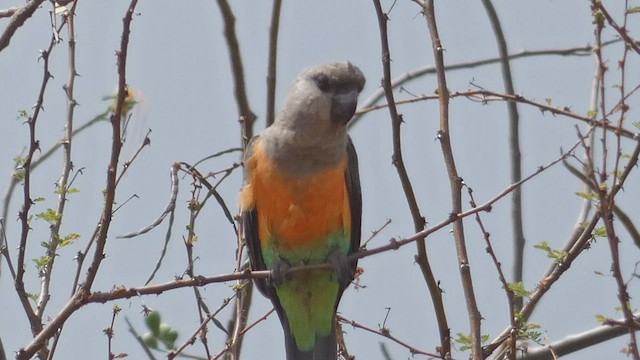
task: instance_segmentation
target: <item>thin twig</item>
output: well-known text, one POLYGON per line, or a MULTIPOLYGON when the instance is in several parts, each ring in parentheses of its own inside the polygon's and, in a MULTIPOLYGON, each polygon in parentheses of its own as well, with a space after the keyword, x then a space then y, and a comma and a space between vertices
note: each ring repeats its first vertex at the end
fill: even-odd
MULTIPOLYGON (((243 335, 254 327, 261 322, 265 321, 275 310, 275 308, 273 308, 270 310, 261 317, 256 320, 251 324, 247 326, 241 331, 240 335, 243 335)), ((227 345, 225 348, 214 357, 210 360, 216 360, 220 358, 222 356, 229 350, 227 345)))
POLYGON ((171 188, 170 197, 168 202, 165 208, 161 214, 154 220, 148 225, 137 231, 128 233, 123 235, 116 236, 116 238, 132 238, 144 234, 148 232, 160 224, 165 219, 167 215, 172 214, 175 209, 176 203, 179 187, 179 180, 177 174, 181 164, 176 163, 171 166, 170 174, 171 184, 171 188))
MULTIPOLYGON (((511 272, 512 282, 521 282, 523 278, 524 256, 525 245, 526 241, 523 228, 522 199, 522 189, 515 189, 512 195, 511 202, 512 238, 513 245, 512 254, 512 261, 511 272)), ((481 0, 486 11, 494 33, 497 43, 504 87, 507 95, 515 96, 516 94, 512 76, 510 63, 508 57, 508 51, 507 44, 498 15, 491 0, 481 0)), ((521 179, 522 173, 522 169, 520 145, 519 126, 520 121, 516 102, 507 102, 507 107, 509 116, 508 137, 509 145, 510 167, 511 183, 517 182, 521 179)), ((515 310, 519 310, 522 306, 524 300, 520 297, 515 297, 515 310)), ((513 312, 510 317, 513 318, 513 312)))
POLYGON ((185 348, 195 343, 198 334, 205 333, 206 329, 207 323, 215 318, 223 309, 227 307, 230 302, 237 294, 236 292, 231 298, 227 298, 223 299, 222 304, 213 312, 208 314, 206 318, 200 324, 195 330, 192 335, 185 340, 177 349, 168 352, 167 357, 168 359, 172 359, 180 355, 185 348))
MULTIPOLYGON (((593 116, 585 115, 581 115, 572 111, 569 107, 559 107, 529 99, 521 95, 510 95, 482 88, 478 90, 471 90, 454 92, 450 92, 450 98, 466 97, 476 99, 483 104, 491 101, 502 100, 527 104, 536 107, 543 113, 548 112, 554 115, 559 115, 564 116, 578 120, 586 124, 600 128, 604 127, 606 119, 595 120, 593 116)), ((439 95, 424 95, 409 99, 396 101, 396 105, 411 103, 427 100, 437 100, 439 95)), ((639 134, 627 129, 618 127, 613 130, 624 137, 634 140, 640 138, 639 134)), ((358 114, 364 114, 368 112, 388 107, 388 103, 379 105, 364 107, 358 110, 358 114)))
MULTIPOLYGON (((29 344, 18 352, 16 358, 20 360, 30 359, 34 354, 45 346, 47 342, 75 311, 82 307, 83 300, 91 293, 91 289, 101 263, 104 258, 104 250, 112 216, 113 206, 115 198, 115 185, 120 151, 122 146, 120 133, 123 108, 126 95, 126 64, 131 22, 138 0, 131 0, 123 21, 123 29, 120 49, 117 53, 118 62, 118 91, 117 104, 114 112, 111 117, 112 131, 112 146, 111 157, 107 171, 107 181, 105 193, 105 203, 97 235, 96 246, 93 258, 85 279, 79 290, 53 319, 37 333, 29 344)), ((49 78, 48 70, 45 77, 49 78)), ((36 110, 41 107, 41 102, 36 110)))
POLYGON ((36 314, 41 320, 51 295, 49 289, 58 247, 61 238, 60 233, 69 188, 69 177, 73 167, 71 152, 71 148, 73 132, 74 111, 77 103, 74 97, 74 85, 77 74, 76 65, 75 44, 75 9, 78 2, 74 2, 71 9, 64 18, 67 24, 68 36, 68 73, 67 82, 63 87, 67 97, 66 101, 67 111, 63 139, 61 143, 63 148, 62 171, 59 179, 56 184, 56 191, 58 195, 58 202, 55 210, 57 218, 50 227, 50 234, 46 251, 46 256, 49 260, 42 269, 40 275, 41 287, 37 302, 36 310, 36 314))
POLYGON ((274 0, 272 8, 271 20, 269 36, 269 52, 268 59, 267 82, 267 100, 266 123, 267 128, 275 121, 275 107, 276 85, 277 75, 276 77, 277 67, 278 37, 279 31, 280 14, 281 10, 282 0, 274 0))
POLYGON ((412 357, 416 355, 424 355, 430 358, 435 358, 442 359, 444 358, 441 354, 431 353, 421 350, 420 350, 393 336, 387 327, 380 330, 376 330, 369 327, 363 325, 353 320, 350 320, 340 315, 337 315, 337 320, 343 323, 350 325, 355 328, 361 329, 388 339, 398 344, 407 349, 411 353, 412 357))
MULTIPOLYGON (((546 56, 590 56, 593 52, 593 48, 590 44, 585 46, 559 49, 527 50, 522 50, 508 55, 508 60, 513 60, 531 57, 546 56)), ((427 65, 410 71, 392 80, 392 88, 396 89, 409 82, 427 75, 435 74, 437 68, 432 65, 427 65)), ((500 62, 500 57, 489 58, 453 64, 449 64, 445 66, 445 71, 448 73, 452 71, 468 69, 495 64, 500 62)), ((373 106, 386 96, 382 86, 361 104, 362 108, 367 108, 373 106)), ((355 125, 363 115, 357 113, 349 123, 350 127, 355 125)), ((608 46, 621 41, 617 39, 603 43, 602 46, 608 46)))
POLYGON ((243 148, 253 135, 253 125, 257 116, 251 110, 246 92, 243 64, 238 41, 235 29, 235 17, 231 8, 227 0, 218 0, 217 2, 223 18, 224 24, 224 33, 230 58, 234 82, 234 92, 239 114, 239 119, 242 124, 242 128, 243 148))
MULTIPOLYGON (((435 5, 433 0, 420 1, 422 10, 425 16, 431 38, 431 42, 435 61, 438 87, 440 123, 438 135, 446 168, 450 186, 452 213, 457 214, 462 211, 462 178, 459 176, 453 153, 449 123, 449 90, 447 86, 444 62, 444 50, 439 36, 435 13, 435 5)), ((475 297, 472 278, 471 267, 467 253, 464 229, 462 220, 458 220, 453 223, 453 232, 461 280, 468 314, 471 340, 471 357, 475 360, 482 360, 481 317, 475 297)))
MULTIPOLYGON (((31 228, 29 222, 29 212, 33 203, 31 196, 31 163, 35 155, 35 151, 40 151, 40 144, 36 136, 36 124, 41 111, 43 110, 45 90, 52 75, 49 70, 49 57, 54 47, 58 43, 56 36, 52 36, 47 50, 41 50, 40 58, 43 60, 43 77, 37 100, 34 109, 33 115, 29 116, 27 121, 29 128, 29 147, 28 154, 22 165, 23 171, 23 203, 18 215, 21 225, 21 231, 18 251, 17 270, 14 282, 15 288, 21 303, 29 321, 32 333, 34 336, 42 330, 42 318, 38 316, 38 311, 33 309, 29 301, 24 285, 25 261, 27 244, 31 228)), ((59 29, 54 31, 59 31, 66 23, 65 19, 59 29)), ((26 8, 37 1, 33 1, 25 6, 26 8)), ((42 357, 46 358, 47 354, 43 352, 42 357)), ((19 17, 19 11, 14 16, 19 17)), ((2 47, 0 39, 0 52, 2 47)))
MULTIPOLYGON (((389 113, 391 119, 392 127, 393 150, 392 161, 397 171, 413 221, 415 232, 423 231, 426 225, 426 221, 419 208, 412 185, 405 166, 402 153, 401 134, 402 116, 397 110, 391 84, 391 58, 387 30, 388 14, 383 12, 380 0, 373 0, 377 16, 380 34, 383 71, 382 87, 387 100, 389 113)), ((450 341, 450 331, 442 298, 442 293, 430 264, 426 250, 425 239, 416 241, 417 253, 414 259, 419 265, 431 297, 438 324, 440 339, 440 352, 443 358, 451 354, 450 341)))
POLYGON ((13 36, 17 30, 19 28, 31 17, 44 1, 45 0, 31 0, 26 4, 19 8, 14 10, 11 15, 11 19, 9 23, 0 37, 0 52, 8 46, 13 36))
MULTIPOLYGON (((581 333, 570 335, 563 339, 542 347, 532 348, 527 349, 527 352, 518 357, 519 360, 545 360, 550 359, 552 350, 558 356, 564 356, 585 348, 590 347, 623 335, 629 332, 625 325, 604 325, 596 328, 585 331, 581 333)), ((620 319, 619 322, 624 324, 624 319, 620 319)), ((640 316, 637 312, 635 315, 636 319, 640 316)))

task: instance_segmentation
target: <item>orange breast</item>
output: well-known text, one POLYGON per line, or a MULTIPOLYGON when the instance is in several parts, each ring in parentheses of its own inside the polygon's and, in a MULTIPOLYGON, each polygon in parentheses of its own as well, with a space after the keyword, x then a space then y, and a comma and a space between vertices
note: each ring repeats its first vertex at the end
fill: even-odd
POLYGON ((338 166, 312 176, 294 177, 284 174, 267 158, 258 141, 254 146, 254 153, 245 163, 249 176, 247 183, 242 192, 241 205, 243 209, 257 209, 259 216, 258 226, 261 244, 263 248, 270 239, 277 242, 277 247, 284 251, 302 246, 313 246, 320 242, 327 241, 327 236, 341 230, 348 234, 350 233, 350 215, 348 197, 345 181, 346 156, 338 166))

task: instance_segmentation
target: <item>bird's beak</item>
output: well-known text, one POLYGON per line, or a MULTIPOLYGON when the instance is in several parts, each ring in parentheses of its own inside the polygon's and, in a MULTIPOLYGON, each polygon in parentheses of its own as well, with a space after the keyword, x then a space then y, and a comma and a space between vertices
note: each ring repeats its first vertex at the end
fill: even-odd
POLYGON ((357 105, 357 100, 359 93, 358 89, 354 89, 346 92, 340 92, 336 93, 333 97, 332 106, 332 119, 337 123, 344 125, 351 119, 355 112, 357 105))

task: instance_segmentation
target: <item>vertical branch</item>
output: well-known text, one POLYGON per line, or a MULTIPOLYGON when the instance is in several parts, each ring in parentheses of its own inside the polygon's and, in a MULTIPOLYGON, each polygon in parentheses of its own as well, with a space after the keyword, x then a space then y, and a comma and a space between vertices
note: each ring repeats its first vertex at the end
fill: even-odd
MULTIPOLYGON (((414 224, 415 231, 420 233, 425 227, 425 220, 420 212, 410 180, 403 161, 400 131, 402 123, 402 116, 397 112, 391 82, 390 53, 387 32, 387 26, 388 16, 383 11, 379 0, 373 0, 379 25, 382 51, 382 61, 384 74, 382 82, 392 123, 393 149, 392 161, 398 173, 414 224)), ((440 335, 440 346, 439 351, 442 357, 447 357, 451 355, 450 340, 450 334, 440 288, 431 268, 427 255, 425 239, 416 241, 417 249, 416 261, 419 265, 428 287, 433 303, 440 335)))
MULTIPOLYGON (((440 127, 438 134, 449 179, 451 192, 452 214, 460 214, 462 210, 462 180, 457 171, 451 144, 449 122, 449 95, 444 68, 443 46, 439 37, 435 14, 434 0, 419 1, 426 17, 431 39, 435 62, 438 87, 440 122, 440 127)), ((469 260, 467 253, 462 219, 458 219, 453 224, 453 232, 458 259, 460 274, 468 312, 472 342, 471 347, 473 359, 482 359, 481 316, 476 303, 469 260)))
POLYGON ((278 38, 279 28, 280 12, 282 0, 274 0, 273 5, 270 29, 269 46, 267 85, 267 102, 266 125, 268 127, 275 121, 275 105, 277 58, 278 38))
POLYGON ((58 203, 56 209, 57 219, 50 228, 50 235, 46 255, 49 260, 42 270, 41 277, 41 288, 37 303, 36 314, 41 320, 50 297, 49 288, 58 247, 60 240, 60 232, 67 196, 69 177, 73 167, 71 156, 71 148, 73 129, 74 110, 77 103, 73 95, 75 79, 77 75, 75 60, 75 27, 74 22, 77 0, 64 17, 67 23, 68 37, 68 75, 67 82, 63 87, 67 97, 67 114, 64 130, 64 134, 61 144, 63 148, 63 154, 62 171, 59 179, 56 184, 58 196, 58 203))
POLYGON ((247 326, 249 309, 251 305, 253 292, 253 282, 250 280, 239 280, 236 285, 236 289, 235 310, 229 322, 229 338, 228 345, 229 351, 225 353, 224 359, 235 360, 241 359, 240 355, 242 347, 244 333, 247 326))
MULTIPOLYGON (((525 239, 523 227, 522 202, 522 189, 519 187, 513 190, 511 205, 512 233, 513 239, 512 282, 521 282, 523 278, 525 239)), ((515 91, 511 71, 507 45, 500 21, 491 0, 481 0, 484 6, 493 29, 497 43, 504 86, 506 94, 511 95, 515 95, 515 91)), ((509 143, 511 183, 516 183, 520 181, 522 176, 521 155, 519 137, 519 116, 516 102, 506 102, 509 116, 509 143)), ((522 308, 523 301, 522 297, 515 297, 515 310, 518 311, 522 308)))
MULTIPOLYGON (((257 116, 251 111, 246 92, 242 59, 235 29, 235 17, 227 0, 217 0, 224 22, 224 33, 227 43, 234 79, 235 96, 240 118, 243 149, 253 136, 253 126, 257 116)), ((240 295, 236 300, 236 312, 234 318, 235 324, 231 326, 234 330, 230 334, 232 348, 231 357, 239 356, 242 342, 242 330, 244 330, 251 301, 249 293, 248 298, 240 295)), ((267 93, 275 97, 275 78, 277 43, 277 34, 279 21, 280 5, 281 1, 275 0, 273 9, 271 31, 269 62, 269 71, 267 79, 268 91, 272 88, 269 81, 273 81, 273 94, 267 93)), ((239 260, 242 256, 242 249, 239 245, 237 256, 239 260)), ((267 100, 268 107, 275 102, 267 100)), ((268 108, 267 113, 269 117, 269 111, 273 112, 273 109, 268 108)))
POLYGON ((118 89, 116 105, 115 109, 110 118, 112 133, 111 158, 107 170, 107 178, 104 199, 105 203, 101 218, 96 240, 96 247, 94 251, 94 256, 88 269, 85 281, 81 287, 81 291, 85 296, 89 293, 95 279, 99 267, 104 257, 104 250, 111 221, 116 190, 117 170, 120 152, 122 147, 121 130, 122 128, 121 123, 125 102, 128 92, 126 81, 126 66, 130 33, 130 28, 134 12, 138 1, 132 0, 123 19, 123 30, 121 40, 120 48, 116 53, 117 57, 118 79, 118 89))
MULTIPOLYGON (((189 208, 190 212, 189 217, 189 223, 187 226, 188 234, 186 239, 184 242, 186 248, 187 258, 187 268, 186 273, 191 279, 195 278, 195 273, 194 266, 195 260, 193 256, 193 248, 194 244, 197 240, 197 236, 195 232, 196 226, 196 219, 203 204, 198 199, 202 187, 198 183, 198 179, 192 174, 193 180, 192 184, 193 188, 191 192, 191 199, 189 203, 189 208)), ((208 307, 204 301, 197 287, 193 287, 194 297, 196 301, 196 306, 200 318, 200 322, 206 324, 205 318, 207 318, 209 311, 208 307)), ((207 358, 211 358, 207 337, 207 330, 205 326, 200 333, 199 337, 204 348, 207 358)))
POLYGON ((137 0, 131 0, 123 21, 123 30, 121 40, 120 49, 116 52, 118 72, 118 92, 115 110, 110 119, 112 126, 112 144, 111 157, 108 167, 106 188, 104 192, 105 202, 98 230, 95 236, 96 240, 96 248, 84 282, 70 300, 50 322, 36 334, 30 344, 24 348, 19 350, 16 356, 17 360, 26 360, 31 358, 33 354, 45 346, 47 342, 64 324, 69 317, 82 306, 83 302, 89 295, 100 265, 104 257, 104 250, 113 212, 113 206, 115 198, 118 160, 122 144, 121 139, 121 123, 125 99, 127 95, 126 74, 126 63, 132 18, 137 4, 137 0))
POLYGON ((251 111, 246 92, 243 67, 239 44, 235 30, 235 17, 231 8, 227 0, 218 0, 218 5, 222 14, 224 25, 224 33, 227 43, 234 79, 234 91, 239 113, 239 118, 242 125, 242 134, 243 146, 253 137, 253 125, 257 116, 251 111))
MULTIPOLYGON (((26 250, 30 229, 29 219, 30 217, 29 212, 33 203, 31 196, 31 188, 32 162, 36 151, 40 151, 40 144, 36 137, 36 124, 41 111, 43 108, 45 91, 49 80, 52 76, 49 70, 49 57, 54 47, 57 43, 56 29, 54 29, 48 48, 41 51, 40 58, 43 62, 43 78, 33 114, 27 117, 27 123, 29 127, 29 148, 28 153, 22 164, 23 172, 23 203, 18 215, 21 225, 21 232, 18 250, 17 267, 14 283, 16 291, 25 312, 30 323, 32 333, 34 336, 42 330, 42 322, 38 315, 31 306, 24 284, 25 264, 26 250)), ((37 2, 34 1, 25 7, 37 2)))

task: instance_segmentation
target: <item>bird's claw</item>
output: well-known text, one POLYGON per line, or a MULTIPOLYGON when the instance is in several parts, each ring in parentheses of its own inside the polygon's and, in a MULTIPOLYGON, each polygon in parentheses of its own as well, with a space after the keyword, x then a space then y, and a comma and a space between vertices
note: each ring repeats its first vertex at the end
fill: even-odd
POLYGON ((280 260, 275 261, 271 270, 271 274, 270 278, 273 285, 277 287, 281 286, 287 279, 287 273, 291 266, 287 262, 280 260))
POLYGON ((331 264, 340 283, 346 286, 353 280, 354 274, 352 267, 348 258, 346 254, 340 251, 336 250, 331 253, 328 258, 329 263, 331 264))

